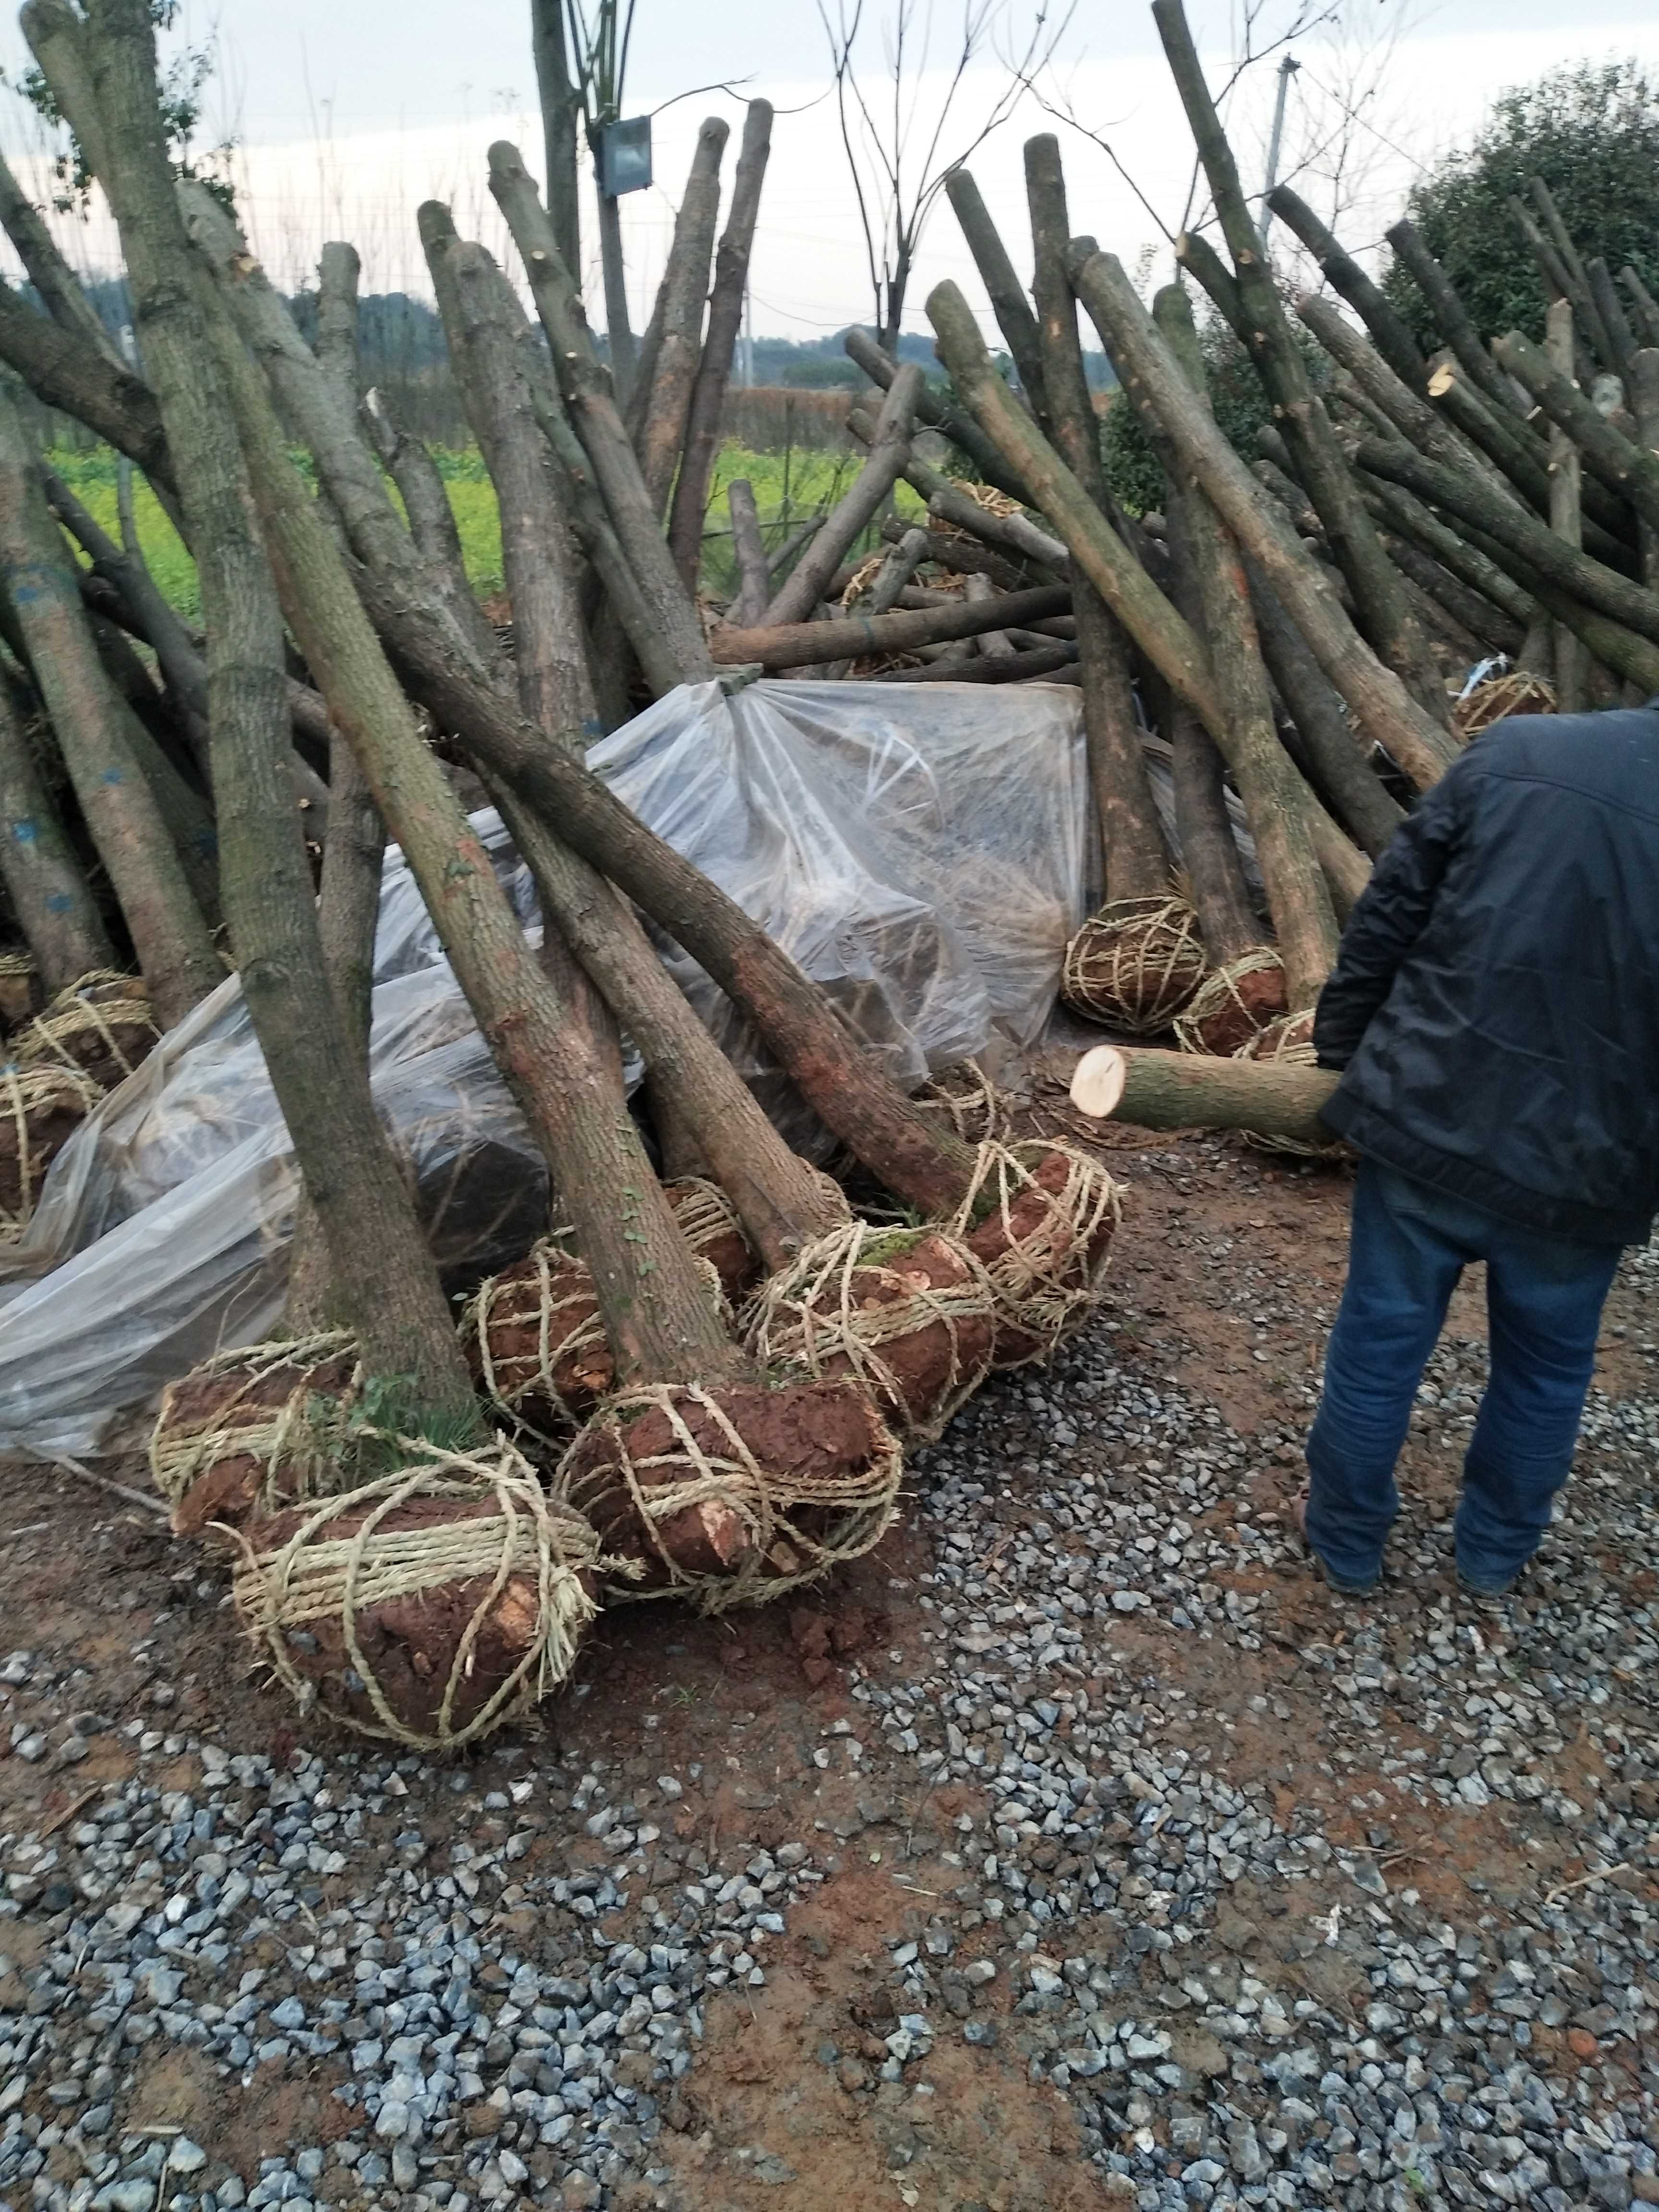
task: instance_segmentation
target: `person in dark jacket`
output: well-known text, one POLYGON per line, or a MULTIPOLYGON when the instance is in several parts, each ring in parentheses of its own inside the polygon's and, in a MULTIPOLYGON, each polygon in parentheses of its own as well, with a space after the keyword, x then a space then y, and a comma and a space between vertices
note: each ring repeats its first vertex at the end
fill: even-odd
POLYGON ((1334 1588, 1354 1595, 1374 1588, 1398 1502, 1394 1471, 1421 1376, 1464 1267, 1486 1261, 1492 1373, 1468 1452, 1454 1537, 1460 1580, 1481 1595, 1506 1594, 1537 1547, 1569 1469, 1592 1370, 1601 1310, 1623 1247, 1648 1240, 1659 1205, 1659 699, 1644 708, 1506 720, 1474 743, 1398 830, 1355 908, 1316 1016, 1318 1062, 1344 1073, 1322 1118, 1359 1152, 1347 1283, 1328 1350, 1323 1397, 1308 1440, 1304 1535, 1334 1588))

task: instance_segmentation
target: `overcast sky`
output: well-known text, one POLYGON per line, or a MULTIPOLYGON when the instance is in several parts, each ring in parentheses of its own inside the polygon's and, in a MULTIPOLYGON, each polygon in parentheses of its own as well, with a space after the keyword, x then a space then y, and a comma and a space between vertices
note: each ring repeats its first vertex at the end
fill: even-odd
MULTIPOLYGON (((191 44, 216 34, 221 61, 209 121, 234 131, 252 240, 280 283, 302 283, 325 238, 349 236, 364 255, 366 289, 426 289, 413 216, 422 197, 451 198, 460 226, 510 258, 483 183, 483 152, 492 137, 514 137, 538 174, 542 165, 525 0, 186 0, 179 30, 191 44)), ((746 80, 734 94, 703 94, 665 109, 654 121, 657 186, 624 201, 636 319, 644 319, 699 118, 717 111, 739 126, 744 99, 763 93, 780 109, 752 271, 756 331, 810 337, 871 313, 860 237, 828 84, 825 39, 815 0, 639 0, 626 106, 641 112, 716 80, 746 80)), ((1293 153, 1327 138, 1379 68, 1382 90, 1346 135, 1354 190, 1343 228, 1357 248, 1372 244, 1419 167, 1474 128, 1493 93, 1564 60, 1637 55, 1659 70, 1659 12, 1652 0, 1351 0, 1348 31, 1297 39, 1289 134, 1293 153), (1392 24, 1400 34, 1391 52, 1379 53, 1379 33, 1392 24)), ((1142 0, 1079 0, 1048 81, 1048 93, 1109 144, 1152 208, 1150 212, 1097 147, 1029 98, 970 164, 1018 259, 1025 256, 1020 142, 1034 130, 1057 128, 1066 153, 1073 222, 1134 265, 1146 251, 1160 279, 1170 264, 1159 225, 1178 228, 1190 179, 1190 143, 1142 0)), ((984 306, 948 207, 942 204, 927 233, 906 325, 924 330, 926 290, 952 275, 984 306)), ((1230 118, 1247 177, 1258 180, 1274 80, 1271 60, 1245 80, 1230 118)), ((994 61, 970 75, 941 143, 955 154, 1006 80, 994 61)), ((1197 0, 1192 18, 1216 82, 1229 68, 1237 33, 1228 7, 1197 0)), ((108 265, 112 245, 103 224, 58 226, 81 266, 108 265)), ((5 149, 26 169, 36 139, 17 108, 0 113, 5 149)), ((962 0, 933 0, 936 64, 942 64, 962 0)), ((941 81, 935 73, 917 88, 917 138, 930 128, 941 81)), ((1009 32, 1030 20, 1029 0, 1007 0, 1009 32)), ((1284 23, 1295 0, 1266 0, 1265 21, 1284 23)), ((9 70, 21 56, 11 24, 0 45, 9 70)), ((866 15, 890 17, 895 0, 866 0, 866 15)), ((1329 185, 1314 172, 1307 195, 1320 204, 1329 185)), ((866 67, 879 75, 880 42, 871 40, 866 67)))

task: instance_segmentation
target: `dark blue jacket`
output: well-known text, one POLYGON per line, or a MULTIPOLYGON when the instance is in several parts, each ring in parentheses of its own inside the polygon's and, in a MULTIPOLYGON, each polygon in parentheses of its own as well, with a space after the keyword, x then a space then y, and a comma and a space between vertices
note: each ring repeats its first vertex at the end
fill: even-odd
POLYGON ((1337 966, 1318 1003, 1315 1038, 1320 1065, 1346 1071, 1322 1117, 1364 1154, 1528 1231, 1594 1243, 1645 1242, 1659 1205, 1659 699, 1646 708, 1565 717, 1513 717, 1476 740, 1419 804, 1383 853, 1345 932, 1337 966))

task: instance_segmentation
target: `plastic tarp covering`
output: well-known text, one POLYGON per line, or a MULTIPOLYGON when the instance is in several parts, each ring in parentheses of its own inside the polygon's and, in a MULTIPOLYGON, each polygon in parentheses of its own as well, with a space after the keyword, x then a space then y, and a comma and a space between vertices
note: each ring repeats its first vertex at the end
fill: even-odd
MULTIPOLYGON (((726 890, 825 988, 905 1083, 967 1055, 996 1056, 1034 1040, 1052 1007, 1066 939, 1085 913, 1086 775, 1077 691, 1061 687, 986 688, 766 682, 728 696, 717 684, 678 690, 592 750, 589 763, 626 804, 726 890)), ((237 980, 231 977, 178 1026, 71 1138, 53 1165, 28 1231, 0 1255, 0 1449, 75 1453, 113 1447, 120 1420, 216 1347, 260 1339, 280 1318, 300 1179, 237 980)), ((494 1067, 401 854, 386 859, 375 951, 370 1075, 383 1122, 410 1175, 444 1278, 457 1287, 523 1253, 547 1218, 545 1164, 494 1067)), ((676 946, 663 952, 724 1045, 799 1144, 822 1137, 721 994, 676 946)), ((474 817, 528 933, 540 930, 532 886, 493 811, 474 817)))

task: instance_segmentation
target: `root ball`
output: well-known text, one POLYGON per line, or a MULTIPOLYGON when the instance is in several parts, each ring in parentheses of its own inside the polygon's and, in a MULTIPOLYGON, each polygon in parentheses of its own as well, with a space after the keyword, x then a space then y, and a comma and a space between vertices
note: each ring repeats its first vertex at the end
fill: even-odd
POLYGON ((1173 897, 1111 901, 1088 920, 1066 948, 1060 991, 1067 1005, 1090 1019, 1132 1035, 1148 1035, 1167 1030, 1203 983, 1208 966, 1194 911, 1185 902, 1173 897))

